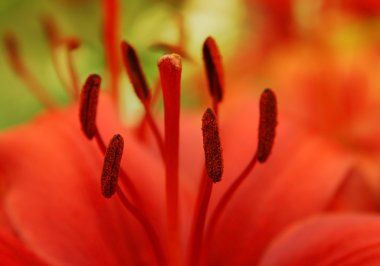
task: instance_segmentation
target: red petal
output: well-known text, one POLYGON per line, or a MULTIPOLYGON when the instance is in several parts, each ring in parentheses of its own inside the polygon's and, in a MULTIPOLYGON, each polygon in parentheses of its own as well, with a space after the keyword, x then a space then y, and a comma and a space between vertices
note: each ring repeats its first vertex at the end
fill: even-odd
POLYGON ((277 265, 288 266, 307 265, 380 265, 380 219, 378 216, 362 215, 334 215, 324 217, 324 216, 311 219, 296 226, 280 237, 273 243, 262 258, 260 265, 264 266, 277 265))
MULTIPOLYGON (((52 265, 68 264, 81 265, 110 265, 151 263, 152 255, 147 239, 139 224, 123 210, 117 198, 107 200, 102 197, 100 191, 100 179, 103 157, 98 148, 84 137, 79 125, 78 108, 74 106, 72 109, 60 111, 41 117, 31 124, 0 136, 0 173, 8 183, 4 200, 5 210, 11 223, 22 239, 33 251, 52 265)), ((139 190, 144 196, 145 204, 153 209, 152 217, 157 218, 157 226, 160 226, 161 220, 158 214, 162 210, 157 206, 163 198, 158 192, 163 171, 157 165, 156 161, 131 139, 127 139, 123 165, 134 179, 139 190)), ((102 135, 106 141, 116 132, 126 133, 119 126, 110 106, 105 104, 101 98, 99 109, 98 124, 102 135)))
POLYGON ((0 230, 0 252, 1 264, 10 266, 15 265, 28 265, 32 266, 43 265, 48 265, 41 260, 34 254, 25 248, 25 246, 15 237, 9 233, 0 230))
POLYGON ((379 210, 379 205, 374 193, 366 182, 366 180, 362 174, 358 169, 350 169, 340 186, 337 190, 335 195, 332 199, 328 207, 329 211, 369 211, 375 212, 379 210))

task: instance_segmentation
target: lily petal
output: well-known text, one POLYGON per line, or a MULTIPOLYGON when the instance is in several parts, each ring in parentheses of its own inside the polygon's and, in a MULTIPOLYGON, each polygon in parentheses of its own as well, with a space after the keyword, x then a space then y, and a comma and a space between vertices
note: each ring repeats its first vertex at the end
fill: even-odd
POLYGON ((278 265, 293 265, 291 266, 303 265, 379 265, 380 261, 380 217, 373 215, 332 215, 313 218, 297 225, 278 238, 270 247, 263 257, 259 265, 263 266, 278 265))
POLYGON ((4 265, 24 265, 37 266, 48 265, 41 260, 34 254, 25 248, 23 244, 15 237, 8 233, 0 230, 0 251, 1 263, 4 265))

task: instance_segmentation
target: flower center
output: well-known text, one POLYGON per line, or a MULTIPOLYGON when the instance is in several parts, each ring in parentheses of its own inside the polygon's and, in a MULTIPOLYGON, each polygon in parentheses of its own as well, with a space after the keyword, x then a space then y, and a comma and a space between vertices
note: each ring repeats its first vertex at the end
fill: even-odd
MULTIPOLYGON (((212 213, 207 213, 213 186, 223 178, 223 156, 218 125, 218 110, 224 94, 224 77, 220 53, 217 45, 213 37, 208 37, 203 46, 204 67, 207 75, 209 91, 212 99, 212 109, 208 108, 203 115, 202 122, 203 143, 205 163, 197 194, 187 250, 181 249, 182 237, 180 232, 179 205, 179 132, 181 75, 182 71, 181 57, 175 54, 165 55, 159 60, 158 65, 164 102, 164 123, 165 133, 163 138, 152 114, 151 109, 159 89, 156 89, 152 97, 136 52, 132 46, 125 41, 121 43, 122 60, 137 97, 141 102, 146 112, 142 122, 146 122, 153 134, 165 167, 167 238, 161 239, 146 212, 142 198, 132 179, 120 165, 123 153, 124 141, 120 134, 114 134, 107 147, 96 124, 97 107, 102 77, 96 74, 90 75, 85 82, 80 94, 80 121, 83 133, 90 140, 95 139, 104 156, 103 168, 100 181, 102 195, 106 198, 111 198, 115 193, 125 208, 141 225, 149 239, 158 265, 182 265, 184 260, 188 266, 197 265, 205 258, 205 247, 211 245, 216 227, 224 210, 237 190, 252 171, 257 161, 264 163, 268 158, 273 147, 277 123, 277 104, 275 94, 268 88, 262 93, 260 101, 260 114, 257 150, 248 164, 224 193, 212 213)), ((76 39, 60 37, 52 20, 46 19, 44 25, 52 51, 53 61, 59 76, 73 99, 78 98, 78 84, 70 52, 80 44, 76 39), (67 62, 70 82, 63 78, 55 58, 56 48, 63 44, 68 49, 67 62)), ((29 71, 21 59, 15 37, 9 33, 5 38, 5 42, 11 64, 16 72, 45 106, 50 109, 56 106, 55 102, 29 71)), ((110 69, 117 68, 117 59, 113 57, 117 52, 113 51, 110 60, 110 69)), ((118 74, 113 74, 111 84, 116 82, 118 74)), ((117 100, 118 94, 112 86, 114 99, 117 100)), ((110 40, 107 46, 114 46, 114 41, 110 40)))
MULTIPOLYGON (((130 44, 123 42, 121 46, 125 68, 137 96, 145 107, 146 115, 143 119, 150 118, 150 127, 161 150, 165 166, 166 180, 167 238, 166 243, 159 239, 154 227, 145 214, 143 209, 139 203, 139 197, 132 180, 120 166, 123 144, 121 135, 115 135, 106 149, 98 131, 94 130, 96 138, 100 148, 105 155, 101 184, 103 196, 110 198, 116 191, 125 208, 140 222, 149 237, 156 255, 158 264, 179 265, 183 260, 182 256, 179 214, 178 195, 179 190, 178 185, 178 165, 180 98, 181 60, 179 56, 175 54, 163 56, 158 62, 161 84, 164 97, 165 127, 165 139, 163 140, 150 111, 151 106, 149 89, 135 50, 130 44), (118 175, 123 175, 122 179, 126 184, 118 185, 118 175), (126 195, 121 187, 130 190, 126 195), (166 246, 166 253, 162 250, 166 246)), ((277 105, 275 95, 271 89, 267 89, 261 94, 260 105, 260 117, 257 150, 246 167, 227 190, 208 219, 208 227, 205 231, 209 203, 211 198, 213 183, 221 181, 223 170, 223 159, 216 112, 209 108, 205 112, 202 119, 203 145, 205 157, 204 173, 199 187, 192 227, 187 252, 187 265, 198 265, 202 258, 203 246, 208 246, 213 237, 215 228, 226 206, 239 187, 253 169, 257 161, 264 163, 272 151, 277 123, 277 105)), ((214 110, 218 110, 223 94, 222 70, 219 52, 215 41, 210 36, 205 42, 203 51, 206 71, 209 82, 209 88, 213 103, 214 110)), ((83 87, 80 108, 82 128, 85 134, 89 138, 88 128, 96 128, 96 107, 97 101, 91 97, 98 97, 99 79, 98 75, 90 75, 83 87)))

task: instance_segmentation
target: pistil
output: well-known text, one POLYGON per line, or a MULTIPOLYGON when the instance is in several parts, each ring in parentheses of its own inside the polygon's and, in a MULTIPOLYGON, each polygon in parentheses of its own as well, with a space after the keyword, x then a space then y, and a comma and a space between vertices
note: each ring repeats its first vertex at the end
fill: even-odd
POLYGON ((179 211, 178 200, 179 178, 178 174, 179 166, 179 127, 180 105, 180 84, 182 68, 180 55, 172 54, 161 57, 158 63, 163 94, 164 101, 165 131, 165 161, 166 183, 166 203, 167 209, 169 256, 169 265, 179 265, 181 258, 179 222, 179 211))
POLYGON ((102 0, 103 5, 104 27, 104 38, 105 46, 106 58, 108 69, 107 68, 109 83, 107 87, 111 90, 111 94, 115 104, 118 104, 119 94, 119 54, 118 50, 119 44, 119 15, 120 5, 118 0, 102 0))

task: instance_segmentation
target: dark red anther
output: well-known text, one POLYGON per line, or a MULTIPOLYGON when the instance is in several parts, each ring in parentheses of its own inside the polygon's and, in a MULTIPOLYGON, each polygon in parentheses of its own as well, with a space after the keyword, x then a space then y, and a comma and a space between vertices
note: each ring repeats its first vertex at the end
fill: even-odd
POLYGON ((4 44, 9 57, 10 62, 15 72, 19 73, 24 71, 24 66, 20 58, 19 51, 18 43, 15 36, 11 33, 9 32, 5 34, 4 39, 4 44))
POLYGON ((121 44, 122 55, 123 61, 131 83, 134 89, 136 94, 140 100, 144 103, 148 101, 150 97, 150 93, 145 77, 138 58, 136 52, 133 47, 124 40, 121 44))
POLYGON ((205 41, 203 47, 203 55, 204 63, 207 75, 210 93, 214 100, 214 101, 221 102, 223 98, 224 88, 224 76, 221 58, 218 47, 215 41, 212 37, 208 37, 205 41))
POLYGON ((63 40, 64 44, 65 42, 69 50, 74 50, 80 47, 81 43, 77 38, 71 37, 69 38, 67 38, 63 40))
POLYGON ((259 132, 258 137, 257 158, 260 163, 264 163, 268 158, 271 152, 273 146, 276 133, 277 119, 277 102, 276 97, 273 91, 267 88, 262 94, 260 100, 260 111, 259 132))
POLYGON ((92 139, 95 135, 97 131, 96 120, 97 107, 99 92, 100 91, 101 77, 96 74, 91 74, 87 79, 84 84, 81 92, 80 103, 80 120, 83 131, 88 139, 92 139))
POLYGON ((116 191, 118 183, 118 179, 121 159, 123 154, 124 141, 121 135, 115 134, 111 140, 106 150, 104 161, 102 174, 101 179, 101 187, 102 195, 106 198, 110 198, 116 191))
POLYGON ((41 19, 42 26, 46 36, 47 37, 50 44, 50 45, 54 46, 58 45, 59 41, 59 36, 60 34, 57 26, 54 19, 50 16, 48 15, 44 15, 41 19))
POLYGON ((216 118, 212 110, 209 107, 204 114, 202 120, 203 144, 205 155, 206 167, 208 175, 214 183, 220 181, 223 173, 223 162, 222 151, 219 134, 217 122, 216 118))

